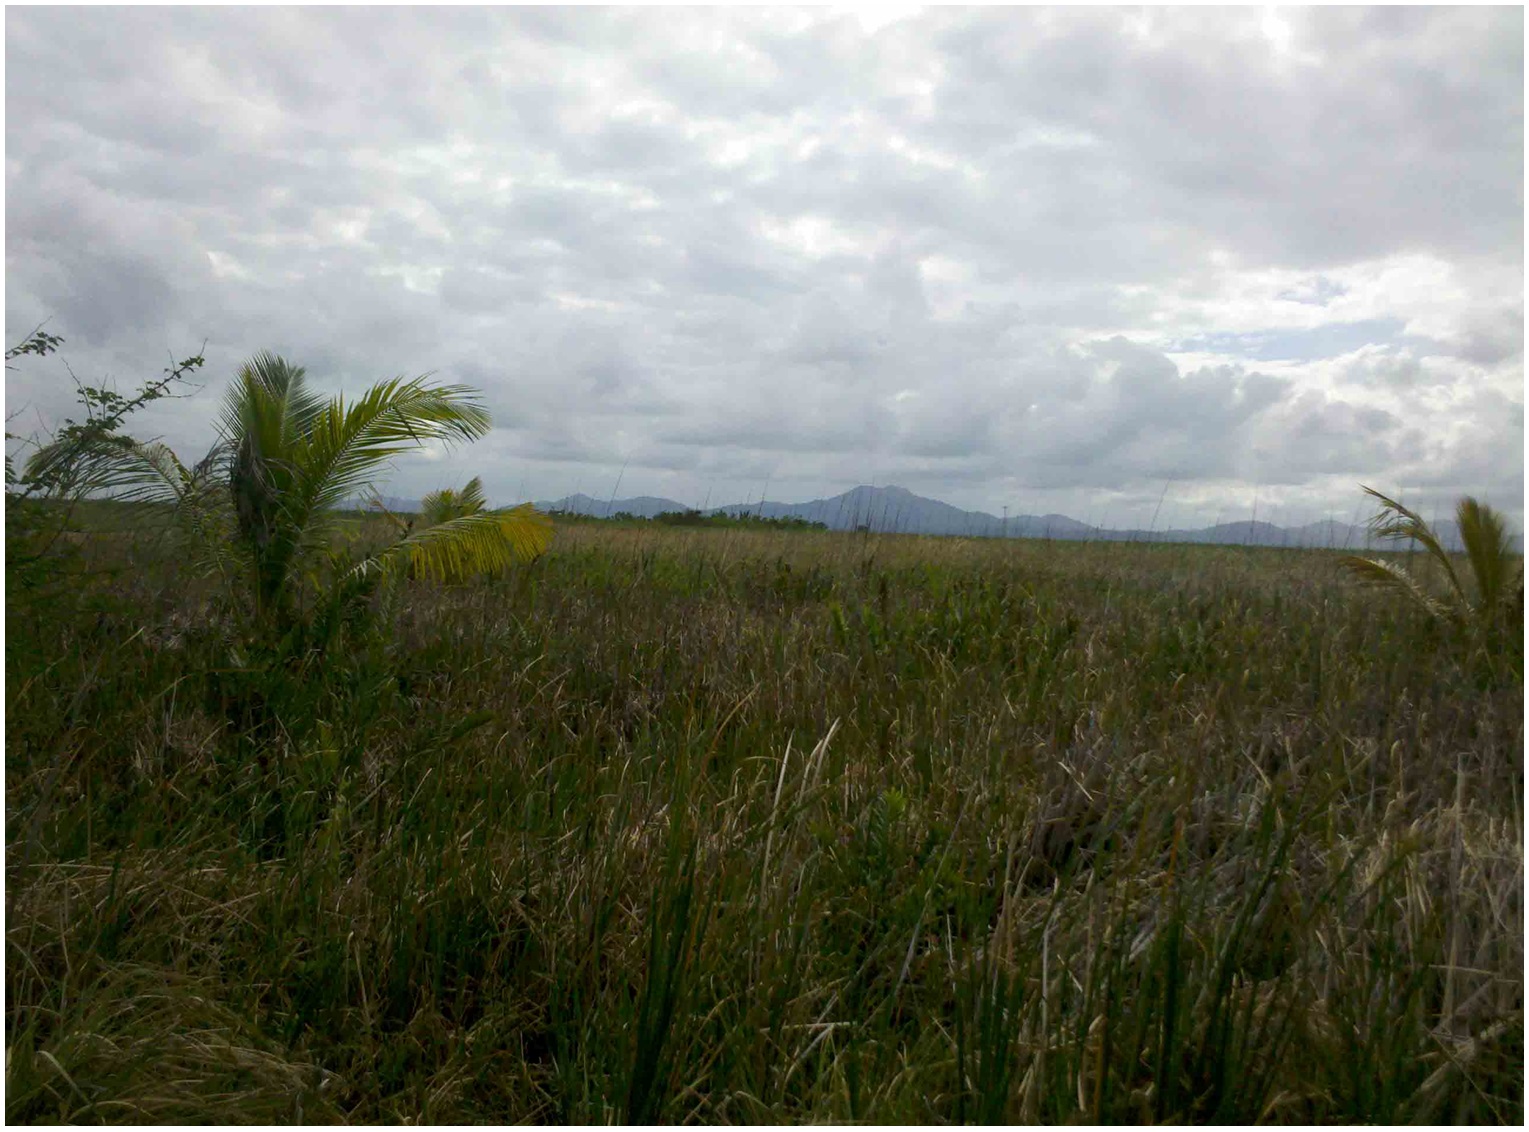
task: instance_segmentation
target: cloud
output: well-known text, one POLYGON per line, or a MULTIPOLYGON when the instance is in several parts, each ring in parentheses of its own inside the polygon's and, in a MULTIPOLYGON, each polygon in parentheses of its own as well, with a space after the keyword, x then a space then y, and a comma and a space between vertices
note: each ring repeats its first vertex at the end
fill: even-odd
MULTIPOLYGON (((144 425, 192 451, 205 443, 220 391, 243 357, 265 347, 292 355, 328 390, 425 370, 481 387, 500 429, 477 448, 397 465, 394 492, 417 495, 443 475, 480 470, 493 497, 562 495, 624 471, 624 490, 700 498, 713 478, 771 477, 781 497, 824 495, 875 477, 988 510, 1022 487, 1080 511, 1098 500, 1153 499, 1168 476, 1207 511, 1277 483, 1291 512, 1345 507, 1357 475, 1467 489, 1480 480, 1521 512, 1523 340, 1523 13, 1517 9, 931 10, 884 21, 822 11, 31 9, 7 19, 7 332, 12 341, 49 316, 77 373, 132 382, 208 340, 208 387, 200 397, 153 408, 144 425)), ((7 375, 7 398, 55 420, 70 408, 59 368, 36 362, 7 375)))

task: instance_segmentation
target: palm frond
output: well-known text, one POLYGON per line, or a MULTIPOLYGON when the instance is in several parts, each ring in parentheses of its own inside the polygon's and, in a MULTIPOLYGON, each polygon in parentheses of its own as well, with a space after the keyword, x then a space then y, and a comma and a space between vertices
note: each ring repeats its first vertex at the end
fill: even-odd
POLYGON ((1455 570, 1450 556, 1428 524, 1418 514, 1399 502, 1370 487, 1361 485, 1365 492, 1380 501, 1382 508, 1370 521, 1369 527, 1377 537, 1393 540, 1411 539, 1421 545, 1442 569, 1450 586, 1454 600, 1462 607, 1468 606, 1469 600, 1455 570))
POLYGON ((324 399, 306 388, 306 371, 268 352, 260 352, 244 364, 225 398, 220 420, 220 431, 225 438, 243 437, 251 433, 252 413, 258 414, 264 426, 258 430, 268 452, 276 452, 285 442, 305 433, 324 406, 324 399))
POLYGON ((480 477, 475 476, 463 487, 459 497, 462 505, 468 514, 487 509, 487 501, 483 489, 480 477))
MULTIPOLYGON (((80 473, 80 460, 85 454, 81 444, 74 440, 58 440, 39 448, 23 464, 21 479, 25 484, 34 485, 46 495, 60 496, 67 493, 80 473)), ((8 483, 12 477, 8 474, 8 483)))
POLYGON ((495 572, 517 563, 531 560, 543 553, 551 543, 552 521, 526 504, 508 511, 492 512, 483 511, 456 517, 435 525, 417 529, 379 555, 354 567, 352 572, 393 571, 408 570, 417 576, 450 582, 464 581, 478 575, 495 572))
POLYGON ((1429 594, 1411 574, 1401 565, 1376 559, 1354 556, 1345 556, 1339 559, 1339 564, 1349 571, 1365 584, 1403 594, 1431 616, 1440 620, 1453 620, 1456 616, 1455 612, 1429 594))
POLYGON ((424 496, 421 502, 421 522, 426 525, 434 525, 462 515, 473 514, 487 509, 480 477, 475 477, 460 491, 447 488, 431 492, 424 496))
POLYGON ((499 519, 501 531, 506 539, 512 543, 514 553, 521 561, 533 561, 549 549, 554 529, 551 518, 539 511, 529 502, 520 505, 487 513, 499 519))
MULTIPOLYGON (((226 567, 231 557, 233 522, 224 486, 228 449, 220 441, 195 466, 187 467, 168 446, 160 442, 138 442, 126 437, 107 436, 84 448, 76 447, 71 458, 74 466, 65 485, 70 496, 101 495, 132 507, 152 509, 150 513, 162 520, 177 541, 177 552, 193 567, 206 573, 226 567)), ((47 461, 65 459, 63 455, 45 450, 37 455, 47 461)))
POLYGON ((388 459, 431 441, 469 441, 487 434, 490 424, 488 413, 475 399, 475 391, 465 386, 427 384, 423 377, 407 381, 399 379, 378 383, 348 407, 342 398, 333 399, 315 419, 308 434, 292 449, 291 458, 302 482, 303 510, 325 510, 336 506, 365 486, 388 459))
POLYGON ((472 439, 488 431, 488 416, 466 387, 430 385, 422 378, 378 383, 351 404, 339 396, 315 410, 298 387, 300 371, 278 368, 265 375, 248 366, 242 373, 236 424, 247 431, 239 435, 230 482, 244 539, 252 547, 258 605, 281 605, 294 568, 304 555, 326 550, 336 524, 335 510, 367 485, 387 459, 432 440, 472 439))
POLYGON ((281 502, 290 498, 295 485, 289 457, 290 449, 305 435, 324 406, 323 400, 306 389, 305 370, 265 351, 246 362, 226 396, 220 420, 220 435, 231 451, 229 483, 245 536, 263 546, 274 539, 281 502))
POLYGON ((428 526, 435 525, 463 513, 460 509, 457 498, 457 493, 451 489, 447 488, 428 492, 421 500, 419 517, 422 524, 428 526))
POLYGON ((227 487, 230 462, 230 447, 221 440, 216 442, 204 458, 188 470, 176 509, 179 525, 191 537, 189 551, 192 563, 203 572, 224 572, 237 557, 236 521, 227 487))
POLYGON ((143 444, 133 443, 117 448, 109 473, 112 487, 122 489, 116 497, 129 502, 167 502, 177 504, 192 499, 198 490, 197 478, 192 469, 187 468, 169 447, 159 441, 143 444))
POLYGON ((240 537, 248 556, 257 611, 281 605, 281 595, 299 543, 300 525, 290 516, 298 485, 289 451, 298 437, 293 421, 302 419, 311 407, 304 399, 295 411, 288 402, 294 393, 306 398, 299 388, 302 371, 245 365, 227 398, 220 430, 230 450, 227 485, 240 537))
POLYGON ((1471 497, 1465 497, 1457 503, 1456 518, 1476 586, 1478 613, 1484 618, 1490 617, 1507 595, 1515 559, 1506 522, 1502 515, 1471 497))
POLYGON ((107 435, 86 441, 66 440, 45 446, 34 453, 25 466, 24 475, 35 481, 50 481, 58 494, 104 494, 124 502, 176 504, 186 489, 192 475, 166 445, 157 442, 141 443, 126 437, 107 435))

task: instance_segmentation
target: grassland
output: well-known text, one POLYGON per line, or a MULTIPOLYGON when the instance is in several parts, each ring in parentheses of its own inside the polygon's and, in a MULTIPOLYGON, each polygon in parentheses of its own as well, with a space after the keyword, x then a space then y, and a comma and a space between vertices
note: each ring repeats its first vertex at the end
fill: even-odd
POLYGON ((187 582, 151 540, 85 539, 91 571, 6 612, 6 1114, 9 1121, 1404 1122, 1523 1122, 1523 693, 1520 673, 1464 659, 1416 612, 1355 589, 1323 552, 578 525, 561 528, 551 554, 509 577, 463 588, 410 585, 320 664, 271 666, 232 651, 216 592, 187 582))

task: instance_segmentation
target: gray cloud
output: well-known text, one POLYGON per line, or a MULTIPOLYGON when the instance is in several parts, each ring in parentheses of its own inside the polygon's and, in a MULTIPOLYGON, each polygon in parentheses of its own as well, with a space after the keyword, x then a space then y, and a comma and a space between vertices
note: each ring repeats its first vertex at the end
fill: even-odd
MULTIPOLYGON (((208 339, 209 387, 200 397, 153 409, 146 424, 191 451, 205 441, 222 383, 250 351, 287 351, 329 389, 425 370, 482 388, 500 429, 473 450, 399 463, 393 489, 407 495, 480 471, 496 498, 598 490, 625 466, 623 489, 693 499, 769 477, 783 498, 826 494, 872 478, 992 510, 1017 491, 1038 492, 1061 509, 1152 499, 1169 476, 1207 514, 1275 484, 1293 518, 1347 508, 1355 480, 1491 492, 1516 515, 1522 510, 1523 262, 1522 12, 1514 9, 932 10, 871 31, 853 16, 794 11, 31 9, 7 18, 7 332, 12 341, 50 315, 77 372, 132 381, 208 339)), ((7 399, 55 418, 68 409, 68 383, 41 361, 7 375, 7 399)))

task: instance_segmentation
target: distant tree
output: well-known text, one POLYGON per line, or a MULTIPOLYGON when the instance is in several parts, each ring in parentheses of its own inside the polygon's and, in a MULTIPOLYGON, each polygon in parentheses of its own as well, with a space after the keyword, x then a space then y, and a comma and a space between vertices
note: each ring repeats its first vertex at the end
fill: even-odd
POLYGON ((662 512, 655 517, 655 521, 663 525, 676 526, 702 526, 707 525, 707 516, 698 510, 690 509, 685 511, 671 512, 662 512))

